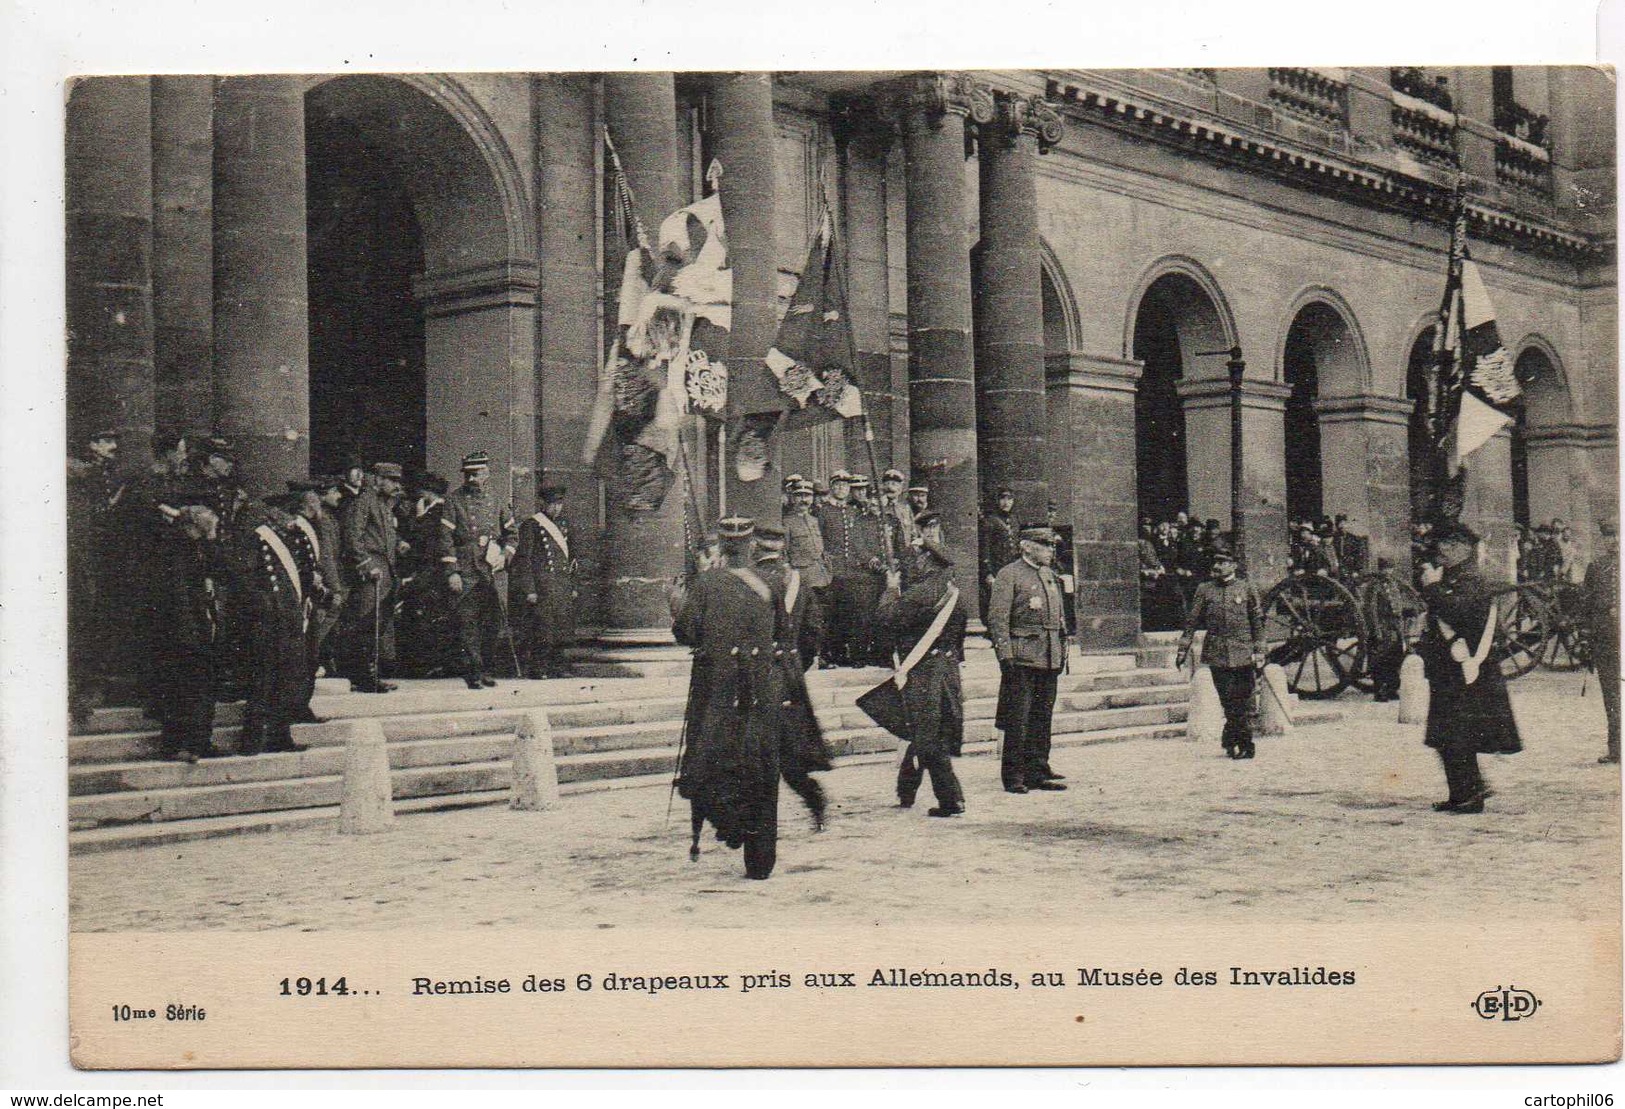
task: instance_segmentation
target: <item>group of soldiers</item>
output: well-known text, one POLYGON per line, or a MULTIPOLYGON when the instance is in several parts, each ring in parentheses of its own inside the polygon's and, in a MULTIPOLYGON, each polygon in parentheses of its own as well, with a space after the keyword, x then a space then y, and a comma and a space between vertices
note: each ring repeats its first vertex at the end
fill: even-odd
POLYGON ((1219 520, 1197 520, 1182 510, 1174 519, 1154 523, 1148 518, 1141 518, 1137 545, 1143 626, 1148 630, 1173 630, 1180 626, 1200 584, 1210 576, 1214 551, 1222 538, 1219 520))
POLYGON ((398 667, 396 610, 405 622, 405 652, 418 674, 459 672, 470 689, 495 686, 494 673, 540 677, 564 673, 562 649, 573 640, 577 574, 560 487, 543 483, 538 496, 542 510, 520 522, 486 490, 490 461, 482 451, 465 456, 458 490, 431 472, 415 477, 410 497, 399 463, 350 461, 343 472, 287 482, 287 492, 253 499, 236 483, 236 450, 220 435, 155 435, 150 466, 127 480, 118 475, 118 435, 105 429, 90 436, 84 456, 70 461, 68 531, 70 712, 79 721, 110 695, 126 692, 160 725, 164 757, 188 761, 225 754, 211 742, 216 702, 245 701, 244 729, 237 754, 298 750, 289 725, 317 721, 310 707, 318 674, 347 678, 354 693, 388 693, 397 687, 385 678, 398 667))
POLYGON ((1583 577, 1583 558, 1572 530, 1562 518, 1553 518, 1550 522, 1530 527, 1519 525, 1517 532, 1517 577, 1520 582, 1550 582, 1560 584, 1579 584, 1583 577))
MULTIPOLYGON (((904 741, 896 785, 899 806, 910 808, 928 778, 937 803, 928 814, 946 819, 965 813, 965 795, 951 761, 963 751, 964 713, 960 672, 970 608, 954 582, 940 519, 919 489, 905 501, 902 474, 888 470, 879 504, 851 496, 862 480, 838 471, 831 479, 830 499, 813 515, 815 488, 799 479, 787 483, 788 506, 781 525, 730 516, 706 543, 693 580, 673 587, 674 637, 694 650, 676 789, 691 805, 694 858, 706 823, 728 847, 743 849, 746 877, 765 880, 775 867, 780 780, 798 794, 821 829, 827 810, 826 795, 810 774, 830 768, 830 753, 811 705, 805 675, 828 644, 847 645, 847 656, 893 668, 891 674, 858 704, 904 741), (809 636, 821 590, 834 591, 839 620, 854 596, 865 599, 863 639, 809 636), (891 538, 899 544, 876 554, 850 539, 866 530, 891 538), (880 580, 839 584, 859 570, 880 580)), ((1000 776, 1005 790, 1016 795, 1067 788, 1049 763, 1051 725, 1059 676, 1066 666, 1068 638, 1061 578, 1053 566, 1059 535, 1046 525, 1018 529, 1014 557, 993 575, 987 605, 988 629, 1002 672, 995 723, 1005 734, 1000 776)))

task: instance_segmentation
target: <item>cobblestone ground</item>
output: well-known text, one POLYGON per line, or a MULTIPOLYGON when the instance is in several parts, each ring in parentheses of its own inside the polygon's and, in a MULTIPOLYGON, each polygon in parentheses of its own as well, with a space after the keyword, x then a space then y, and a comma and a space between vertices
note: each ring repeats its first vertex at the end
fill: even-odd
POLYGON ((380 836, 344 837, 328 826, 80 856, 71 861, 74 930, 261 930, 648 927, 678 919, 700 927, 1024 920, 1077 922, 1094 916, 1178 918, 1230 912, 1282 912, 1302 920, 1355 920, 1407 913, 1583 918, 1612 915, 1620 897, 1620 774, 1598 763, 1604 718, 1594 682, 1581 698, 1582 675, 1535 674, 1513 684, 1525 753, 1482 760, 1496 793, 1482 817, 1435 815, 1428 806, 1445 792, 1437 758, 1421 744, 1420 727, 1394 724, 1395 706, 1349 698, 1344 720, 1261 741, 1257 760, 1237 763, 1194 741, 1134 742, 1059 750, 1055 762, 1072 787, 1065 793, 1006 796, 989 757, 960 760, 971 812, 957 821, 929 819, 928 787, 911 812, 895 808, 889 765, 848 766, 822 776, 835 806, 829 828, 816 836, 794 797, 785 791, 778 871, 766 884, 744 881, 740 856, 709 839, 698 863, 687 861, 687 813, 680 802, 667 821, 664 789, 627 789, 570 797, 555 811, 532 815, 496 807, 406 816, 380 836))

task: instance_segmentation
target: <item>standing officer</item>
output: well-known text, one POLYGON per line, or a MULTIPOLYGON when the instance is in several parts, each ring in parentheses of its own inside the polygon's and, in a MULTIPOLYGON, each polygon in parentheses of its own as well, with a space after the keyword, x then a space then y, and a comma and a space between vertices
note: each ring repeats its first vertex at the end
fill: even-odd
POLYGON ((406 549, 399 561, 401 606, 397 634, 403 672, 435 677, 452 671, 455 637, 450 631, 452 608, 448 585, 449 575, 457 570, 457 558, 452 539, 454 526, 445 500, 449 485, 443 476, 427 472, 417 480, 416 494, 399 525, 406 549))
POLYGON ((330 608, 332 592, 330 583, 338 580, 336 549, 323 543, 317 524, 323 510, 318 492, 319 482, 288 481, 290 492, 282 504, 289 514, 286 526, 282 530, 300 571, 305 603, 304 632, 306 655, 304 690, 291 718, 295 723, 321 723, 326 721, 315 716, 309 704, 315 691, 321 636, 319 616, 330 608))
POLYGON ((501 665, 494 660, 507 627, 506 604, 506 565, 515 552, 517 543, 514 519, 509 508, 501 504, 486 490, 490 470, 489 457, 484 451, 474 451, 462 460, 463 484, 449 497, 458 562, 457 571, 449 580, 458 623, 465 682, 472 689, 496 685, 489 672, 501 665))
POLYGON ((897 469, 889 469, 882 475, 879 505, 886 528, 890 535, 891 550, 895 558, 901 558, 915 543, 919 536, 919 530, 915 521, 916 512, 907 504, 904 493, 906 477, 897 469))
POLYGON ((1201 658, 1209 667, 1227 719, 1221 739, 1226 754, 1233 759, 1252 759, 1255 755, 1250 716, 1257 671, 1263 666, 1265 654, 1265 621, 1261 596, 1248 580, 1238 578, 1236 556, 1227 544, 1220 542, 1213 547, 1211 578, 1197 587, 1178 646, 1177 665, 1184 667, 1197 629, 1208 632, 1201 658))
POLYGON ((1463 814, 1482 813, 1487 790, 1478 765, 1478 754, 1515 754, 1523 749, 1500 665, 1503 655, 1496 641, 1496 602, 1490 585, 1474 565, 1479 537, 1463 523, 1447 521, 1434 531, 1435 557, 1421 569, 1422 594, 1428 610, 1427 626, 1418 649, 1430 688, 1430 699, 1424 743, 1438 751, 1449 786, 1448 798, 1433 805, 1435 811, 1463 814))
POLYGON ((762 881, 770 876, 776 861, 777 816, 783 676, 773 657, 780 602, 773 588, 748 564, 754 521, 732 516, 719 522, 724 565, 700 572, 689 587, 674 594, 674 637, 695 650, 685 722, 686 745, 678 771, 677 791, 691 803, 694 838, 690 858, 697 858, 700 829, 709 820, 719 839, 733 849, 743 848, 746 877, 762 881))
POLYGON ((879 520, 851 498, 857 478, 843 470, 831 476, 832 501, 821 514, 825 557, 831 576, 828 632, 824 656, 834 665, 861 666, 868 664, 871 646, 866 627, 882 585, 876 573, 880 544, 876 542, 879 520))
POLYGON ((1599 526, 1601 550, 1586 570, 1582 585, 1583 607, 1591 665, 1598 679, 1607 719, 1606 753, 1598 759, 1600 764, 1618 764, 1620 760, 1620 621, 1619 604, 1620 584, 1617 527, 1613 521, 1603 521, 1599 526))
MULTIPOLYGON (((829 588, 832 578, 825 561, 824 538, 821 523, 813 511, 815 490, 811 482, 804 479, 792 488, 790 506, 783 518, 783 527, 786 534, 786 562, 799 574, 803 589, 809 593, 809 617, 803 624, 798 649, 803 667, 810 667, 823 649, 825 638, 824 622, 830 610, 829 588)), ((834 665, 825 661, 824 666, 834 665)))
POLYGON ((577 564, 570 547, 570 524, 563 514, 566 491, 562 485, 547 484, 538 489, 542 509, 520 523, 512 573, 512 596, 521 606, 526 678, 565 677, 569 674, 562 652, 574 642, 577 593, 575 578, 577 564))
POLYGON ((1001 668, 998 721, 1005 731, 1001 776, 1006 792, 1021 794, 1034 790, 1065 790, 1061 777, 1049 765, 1051 726, 1059 675, 1066 666, 1067 640, 1064 625, 1062 586, 1053 568, 1057 537, 1050 528, 1030 525, 1019 532, 1019 557, 998 571, 993 581, 988 610, 988 631, 1001 668))
POLYGON ((979 526, 980 611, 985 625, 989 622, 989 605, 994 580, 999 571, 1019 558, 1018 530, 1012 516, 1016 498, 1013 490, 1003 488, 998 491, 994 507, 983 515, 979 526))
POLYGON ((314 574, 314 561, 302 567, 284 531, 286 515, 254 502, 239 510, 239 533, 233 545, 239 606, 248 630, 243 640, 247 683, 240 754, 253 755, 263 752, 297 752, 306 748, 291 739, 290 725, 309 705, 311 671, 306 638, 307 600, 306 584, 314 574))
POLYGON ((218 522, 212 511, 200 505, 179 508, 174 531, 153 554, 152 587, 155 708, 162 729, 160 741, 162 757, 175 761, 192 762, 225 754, 211 744, 215 709, 215 666, 221 615, 216 585, 221 570, 216 531, 218 522))
POLYGON ((1399 697, 1400 673, 1406 649, 1406 630, 1410 615, 1392 561, 1386 557, 1378 557, 1376 570, 1368 588, 1361 591, 1365 620, 1370 636, 1368 651, 1369 669, 1374 685, 1374 702, 1394 701, 1399 697))
POLYGON ((382 680, 382 670, 394 662, 394 599, 399 541, 393 503, 401 488, 402 468, 395 462, 378 462, 373 465, 373 481, 363 483, 343 505, 340 516, 341 534, 341 563, 348 599, 340 635, 340 665, 354 692, 387 693, 397 687, 382 680))
POLYGON ((964 794, 951 760, 961 754, 964 728, 963 695, 960 672, 968 613, 966 605, 950 576, 951 561, 944 546, 939 515, 928 512, 917 520, 921 536, 905 588, 899 572, 890 573, 878 617, 894 638, 903 660, 904 683, 901 690, 912 734, 898 770, 897 789, 900 806, 911 807, 923 778, 928 774, 937 805, 929 810, 929 816, 949 818, 965 813, 964 794))

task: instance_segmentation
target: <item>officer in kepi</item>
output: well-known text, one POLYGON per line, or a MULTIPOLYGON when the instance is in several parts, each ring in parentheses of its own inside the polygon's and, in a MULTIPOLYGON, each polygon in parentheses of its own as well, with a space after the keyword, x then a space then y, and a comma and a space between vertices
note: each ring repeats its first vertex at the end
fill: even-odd
POLYGON ((544 482, 538 491, 542 509, 520 523, 516 550, 512 562, 512 611, 516 612, 523 632, 526 678, 566 677, 570 674, 563 653, 574 641, 577 592, 575 581, 577 563, 571 548, 571 526, 564 514, 565 486, 544 482))
POLYGON ((1420 580, 1429 618, 1418 650, 1431 691, 1424 742, 1439 753, 1448 785, 1448 798, 1433 805, 1435 811, 1457 814, 1482 814, 1489 793, 1478 766, 1478 755, 1518 753, 1523 748, 1500 665, 1503 654, 1496 637, 1497 603, 1491 587, 1475 566, 1479 538, 1467 525, 1448 521, 1434 530, 1434 555, 1421 569, 1420 580))
POLYGON ((952 563, 944 544, 939 514, 930 511, 917 518, 918 540, 906 580, 899 571, 890 571, 877 618, 894 640, 901 656, 901 691, 912 731, 898 772, 897 793, 900 807, 911 808, 923 779, 928 775, 938 805, 929 810, 929 816, 947 818, 965 813, 965 798, 951 759, 961 754, 964 728, 963 695, 960 673, 968 608, 951 578, 952 563))
POLYGON ((495 686, 492 672, 503 668, 501 657, 506 651, 509 666, 518 664, 507 615, 507 567, 517 548, 516 526, 511 511, 487 491, 491 463, 485 451, 474 451, 462 459, 463 485, 450 495, 458 569, 449 579, 459 630, 465 682, 470 689, 495 686))
POLYGON ((1066 666, 1068 644, 1064 623, 1062 585, 1053 567, 1057 537, 1048 526, 1026 526, 1019 531, 1019 557, 999 570, 993 580, 988 607, 988 630, 1002 672, 995 723, 1005 733, 1000 777, 1007 792, 1024 795, 1032 790, 1057 791, 1067 788, 1050 765, 1051 729, 1059 676, 1066 666))
POLYGON ((1225 754, 1234 759, 1252 759, 1255 754, 1250 718, 1257 673, 1264 663, 1266 645, 1263 603, 1258 591, 1248 580, 1238 577, 1236 556, 1228 544, 1220 542, 1213 547, 1211 578, 1197 587, 1178 647, 1177 665, 1185 666, 1197 630, 1207 631, 1201 659, 1210 669, 1226 717, 1222 741, 1225 754))

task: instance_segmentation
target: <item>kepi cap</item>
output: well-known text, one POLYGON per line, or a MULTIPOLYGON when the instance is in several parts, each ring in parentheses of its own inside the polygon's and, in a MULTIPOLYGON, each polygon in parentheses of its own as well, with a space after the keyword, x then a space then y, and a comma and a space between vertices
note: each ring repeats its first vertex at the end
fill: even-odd
POLYGON ((740 516, 731 516, 718 521, 718 535, 724 539, 741 539, 750 537, 754 533, 756 525, 752 518, 740 516))

